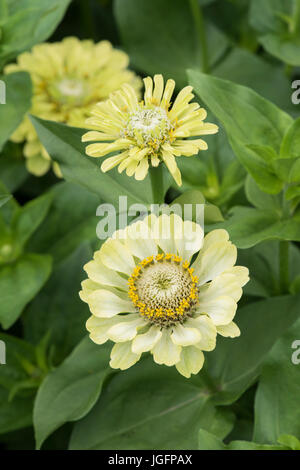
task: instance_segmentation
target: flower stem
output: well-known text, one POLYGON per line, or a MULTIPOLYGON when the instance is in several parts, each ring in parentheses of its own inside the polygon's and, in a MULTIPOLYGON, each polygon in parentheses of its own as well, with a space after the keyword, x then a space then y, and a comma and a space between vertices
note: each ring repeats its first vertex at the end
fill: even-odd
POLYGON ((210 73, 210 69, 209 65, 207 41, 205 29, 205 25, 202 10, 199 5, 198 0, 189 0, 192 13, 194 19, 195 27, 197 35, 201 49, 202 57, 202 71, 205 73, 210 73))
POLYGON ((281 294, 285 294, 289 292, 289 283, 290 279, 289 266, 289 242, 287 241, 281 241, 279 244, 279 272, 280 290, 281 294))
POLYGON ((153 202, 155 204, 159 204, 163 203, 164 199, 164 194, 163 173, 163 165, 161 164, 157 167, 151 167, 149 170, 150 177, 151 181, 152 192, 153 202))

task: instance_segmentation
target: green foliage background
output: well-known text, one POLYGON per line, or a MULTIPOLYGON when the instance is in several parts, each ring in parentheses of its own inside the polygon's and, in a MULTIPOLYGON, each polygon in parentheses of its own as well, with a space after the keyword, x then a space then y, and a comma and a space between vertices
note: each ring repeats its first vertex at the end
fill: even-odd
POLYGON ((14 250, 0 259, 0 339, 7 344, 7 365, 0 365, 0 449, 129 449, 300 450, 300 365, 292 364, 293 342, 300 339, 300 105, 292 104, 292 82, 300 78, 300 0, 52 0, 0 0, 0 70, 20 53, 45 40, 54 41, 70 35, 97 40, 107 39, 128 53, 132 68, 142 76, 158 73, 175 79, 178 88, 191 84, 199 101, 209 110, 211 120, 220 124, 220 134, 209 138, 209 151, 194 158, 179 160, 184 185, 178 190, 165 177, 165 202, 206 202, 206 228, 225 227, 239 249, 239 263, 249 267, 251 278, 238 309, 237 321, 242 333, 237 340, 219 339, 216 350, 207 354, 204 369, 190 380, 183 378, 174 369, 156 365, 147 355, 139 364, 124 372, 112 371, 108 365, 111 345, 95 346, 86 335, 85 322, 89 315, 88 308, 77 296, 84 273, 82 268, 100 242, 96 237, 96 208, 102 202, 117 204, 119 195, 128 195, 128 203, 151 204, 152 196, 149 178, 139 183, 115 172, 101 173, 98 160, 87 158, 80 140, 82 130, 31 117, 40 139, 53 159, 60 165, 65 180, 59 180, 51 173, 41 178, 30 176, 25 169, 22 145, 10 143, 9 138, 30 108, 32 89, 29 74, 20 72, 1 77, 7 84, 7 104, 0 107, 0 248, 9 243, 14 250))

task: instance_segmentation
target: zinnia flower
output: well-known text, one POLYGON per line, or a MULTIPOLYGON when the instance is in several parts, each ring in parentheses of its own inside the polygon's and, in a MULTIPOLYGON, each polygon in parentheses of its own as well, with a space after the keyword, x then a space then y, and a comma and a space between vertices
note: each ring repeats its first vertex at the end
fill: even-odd
POLYGON ((119 173, 125 169, 128 176, 135 175, 136 180, 143 180, 147 175, 149 164, 155 167, 164 162, 177 184, 181 186, 181 175, 174 157, 183 156, 191 156, 198 154, 199 150, 207 150, 207 143, 201 139, 195 139, 187 140, 187 138, 216 133, 218 129, 217 125, 203 122, 207 115, 206 111, 195 102, 189 103, 194 96, 192 92, 193 88, 189 86, 182 88, 171 107, 171 99, 175 86, 174 80, 168 80, 165 87, 162 75, 154 75, 154 90, 152 78, 148 77, 144 79, 145 87, 144 100, 139 102, 135 90, 128 84, 123 85, 120 90, 112 94, 109 100, 97 104, 93 109, 92 113, 93 117, 87 120, 88 124, 92 125, 99 130, 85 133, 82 138, 83 142, 94 141, 103 141, 99 143, 94 143, 87 146, 86 153, 92 157, 102 157, 113 152, 119 153, 106 159, 101 166, 103 173, 118 165, 119 173))
MULTIPOLYGON (((110 93, 118 89, 124 83, 131 83, 135 90, 140 90, 140 79, 132 72, 127 69, 129 58, 124 52, 114 49, 108 41, 102 41, 96 44, 88 40, 81 41, 74 37, 63 39, 63 42, 36 45, 31 52, 22 53, 17 60, 17 64, 8 65, 5 69, 6 74, 18 70, 26 71, 30 74, 33 84, 33 96, 31 113, 41 118, 66 123, 72 126, 83 127, 93 105, 99 101, 107 99, 110 93)), ((49 155, 38 139, 36 132, 28 117, 25 118, 19 127, 10 138, 15 142, 27 141, 23 152, 27 158, 26 164, 28 171, 38 176, 42 175, 47 172, 51 165, 51 160, 49 155)), ((61 176, 58 165, 54 163, 53 168, 59 177, 61 176)))
POLYGON ((248 282, 248 268, 235 266, 237 254, 236 248, 229 240, 228 233, 224 230, 215 230, 204 237, 202 227, 190 221, 183 221, 177 214, 157 216, 153 214, 129 226, 124 230, 118 231, 102 245, 101 249, 94 254, 94 259, 84 266, 89 278, 82 283, 81 299, 88 303, 92 315, 88 320, 86 325, 92 340, 98 344, 104 344, 108 339, 116 343, 112 348, 110 366, 124 370, 135 364, 144 352, 150 351, 156 363, 171 366, 175 365, 178 371, 187 378, 199 372, 203 365, 204 359, 203 351, 210 351, 215 348, 217 334, 232 338, 240 335, 239 327, 233 322, 237 307, 237 303, 242 294, 242 286, 248 282), (199 253, 195 260, 191 260, 197 252, 199 253))

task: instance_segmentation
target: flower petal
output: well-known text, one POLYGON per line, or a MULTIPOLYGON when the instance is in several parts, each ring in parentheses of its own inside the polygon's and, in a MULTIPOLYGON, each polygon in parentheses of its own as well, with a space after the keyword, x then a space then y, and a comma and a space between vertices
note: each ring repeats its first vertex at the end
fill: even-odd
POLYGON ((126 315, 124 319, 118 323, 114 325, 108 330, 107 334, 110 339, 115 342, 123 342, 132 340, 137 334, 137 329, 145 326, 145 321, 140 315, 136 314, 129 314, 131 315, 126 315))
POLYGON ((173 333, 171 334, 171 338, 174 344, 181 346, 187 346, 197 344, 201 339, 201 334, 199 330, 195 328, 189 328, 189 327, 178 324, 173 329, 173 333))
POLYGON ((87 320, 86 325, 87 330, 89 331, 91 340, 97 344, 102 344, 106 342, 109 338, 107 335, 108 330, 115 324, 121 321, 123 317, 117 315, 111 318, 100 318, 92 316, 87 320))
POLYGON ((199 302, 208 302, 218 297, 223 296, 228 296, 232 298, 237 302, 239 301, 242 295, 242 289, 239 284, 236 276, 232 274, 227 273, 223 273, 212 280, 209 284, 204 286, 200 288, 199 297, 199 302))
POLYGON ((108 290, 101 289, 94 291, 89 295, 87 299, 91 313, 97 317, 110 318, 117 314, 122 313, 126 313, 135 312, 135 308, 133 304, 130 300, 126 300, 120 297, 114 293, 108 290))
POLYGON ((241 333, 240 330, 237 325, 233 322, 232 322, 227 325, 219 326, 217 327, 217 331, 221 336, 235 338, 235 337, 239 337, 241 333))
POLYGON ((190 346, 183 349, 181 353, 180 360, 176 365, 176 368, 180 374, 187 378, 191 378, 191 374, 196 374, 200 371, 203 366, 204 362, 204 355, 202 351, 193 346, 190 346))
POLYGON ((99 257, 102 263, 107 267, 126 274, 130 275, 134 269, 135 265, 133 258, 126 245, 115 239, 108 239, 102 246, 99 252, 99 257))
POLYGON ((171 333, 171 329, 162 329, 162 335, 159 341, 155 345, 151 352, 153 355, 154 361, 158 364, 164 364, 168 366, 171 366, 179 362, 180 358, 180 353, 182 348, 179 346, 174 344, 170 337, 171 333))
POLYGON ((99 251, 94 254, 95 259, 86 264, 83 269, 85 270, 91 280, 101 285, 108 286, 116 287, 128 291, 128 285, 126 279, 117 274, 114 270, 108 268, 103 264, 99 258, 99 251))
POLYGON ((197 308, 197 313, 207 314, 211 318, 213 322, 216 326, 222 325, 226 325, 232 321, 235 315, 237 309, 237 305, 235 301, 230 297, 223 296, 213 300, 206 302, 200 302, 197 308))
POLYGON ((133 353, 131 349, 131 341, 127 342, 121 343, 116 343, 112 349, 111 354, 110 367, 116 369, 126 370, 135 364, 139 360, 141 355, 133 353))
POLYGON ((151 237, 151 232, 149 227, 144 221, 140 221, 135 223, 128 226, 126 230, 126 238, 125 243, 129 251, 136 257, 142 260, 150 256, 156 255, 158 251, 157 246, 155 242, 151 237))
POLYGON ((132 343, 132 351, 137 354, 141 354, 141 353, 149 351, 154 348, 156 344, 160 339, 162 335, 162 333, 159 328, 155 326, 151 326, 149 330, 146 333, 137 335, 133 340, 132 343))
POLYGON ((198 276, 199 282, 199 286, 213 279, 225 271, 233 267, 236 261, 237 257, 237 251, 236 246, 229 242, 217 242, 210 245, 206 248, 204 243, 204 245, 193 265, 195 272, 194 274, 198 276))
POLYGON ((201 334, 201 339, 195 346, 200 349, 204 351, 211 351, 215 349, 216 345, 217 330, 216 327, 211 319, 205 315, 201 315, 197 317, 190 319, 186 322, 188 326, 195 327, 193 328, 198 328, 201 334))

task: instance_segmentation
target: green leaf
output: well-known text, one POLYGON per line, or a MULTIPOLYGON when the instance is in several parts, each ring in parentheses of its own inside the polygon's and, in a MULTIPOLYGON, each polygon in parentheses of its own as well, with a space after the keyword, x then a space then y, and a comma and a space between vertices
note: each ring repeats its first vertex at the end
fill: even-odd
POLYGON ((261 210, 245 207, 235 207, 230 212, 230 218, 225 222, 217 225, 216 227, 228 230, 231 239, 238 248, 248 248, 254 246, 263 241, 270 240, 300 241, 300 218, 297 212, 293 217, 285 219, 281 219, 277 212, 270 210, 261 210))
POLYGON ((210 433, 205 430, 201 429, 198 436, 199 438, 199 445, 198 449, 201 450, 262 450, 282 450, 287 446, 279 446, 281 445, 274 446, 268 445, 258 444, 254 442, 242 441, 233 441, 226 445, 221 440, 211 433, 210 433))
POLYGON ((109 203, 115 204, 116 208, 119 201, 119 195, 128 196, 128 205, 139 203, 144 204, 151 203, 151 189, 149 175, 144 181, 140 182, 123 174, 118 174, 117 170, 112 171, 107 174, 101 171, 98 161, 85 155, 85 144, 81 143, 81 137, 85 131, 82 129, 74 128, 51 121, 46 121, 32 116, 31 119, 35 127, 40 139, 53 159, 59 163, 62 172, 66 180, 81 185, 97 195, 102 199, 109 203))
POLYGON ((51 258, 45 255, 25 254, 12 264, 2 265, 0 269, 0 289, 1 293, 0 316, 0 321, 4 329, 9 328, 18 318, 27 304, 38 292, 44 284, 49 276, 51 271, 51 258))
POLYGON ((203 195, 201 191, 195 190, 190 190, 185 192, 180 196, 173 201, 171 205, 180 205, 182 209, 182 216, 188 217, 189 215, 186 210, 185 206, 190 206, 192 209, 192 220, 201 224, 201 220, 197 220, 202 214, 202 210, 198 211, 198 206, 204 206, 204 223, 209 224, 216 223, 224 220, 224 219, 220 210, 218 207, 212 204, 207 204, 203 195))
POLYGON ((248 146, 253 144, 266 147, 271 147, 275 152, 279 152, 281 141, 287 129, 292 123, 292 118, 268 101, 250 89, 239 85, 190 70, 188 74, 190 83, 200 97, 225 127, 228 137, 235 154, 263 191, 273 194, 280 191, 282 184, 266 162, 252 150, 248 146))
POLYGON ((268 210, 272 211, 277 212, 278 216, 282 216, 282 210, 281 206, 282 204, 282 200, 279 195, 271 195, 266 193, 261 190, 252 177, 249 174, 246 180, 245 190, 247 198, 250 203, 257 208, 263 210, 268 210))
POLYGON ((29 75, 25 72, 17 72, 1 77, 1 80, 5 83, 6 93, 6 104, 0 104, 0 120, 1 124, 0 131, 0 152, 3 146, 8 139, 21 122, 26 112, 29 111, 31 104, 31 81, 29 75))
POLYGON ((70 444, 71 449, 158 449, 197 449, 197 435, 199 427, 210 426, 215 417, 215 410, 206 405, 208 397, 206 393, 199 388, 199 380, 187 380, 180 376, 175 369, 155 365, 152 358, 148 357, 142 360, 135 366, 112 377, 104 389, 98 402, 89 414, 82 420, 75 425, 70 444))
POLYGON ((35 401, 34 410, 34 424, 37 448, 40 448, 43 443, 48 436, 65 423, 71 421, 76 421, 82 418, 91 410, 98 398, 101 392, 103 381, 111 371, 108 365, 109 361, 110 345, 99 346, 94 344, 87 336, 74 350, 70 356, 55 370, 48 375, 42 384, 39 390, 35 401))
POLYGON ((250 22, 254 29, 258 30, 261 34, 258 39, 266 51, 290 65, 296 66, 300 65, 300 58, 299 47, 300 43, 299 32, 299 17, 300 13, 297 0, 265 0, 262 2, 259 0, 253 0, 251 3, 250 16, 250 22))
POLYGON ((23 428, 28 427, 32 425, 32 418, 33 402, 32 397, 16 397, 13 402, 9 402, 8 398, 9 392, 0 386, 0 434, 8 433, 13 431, 17 431, 23 428))
POLYGON ((87 242, 83 243, 58 265, 55 268, 49 280, 42 290, 31 303, 26 310, 23 320, 24 322, 25 338, 32 343, 38 343, 45 334, 50 331, 51 337, 51 343, 54 349, 53 356, 55 363, 59 363, 67 356, 86 333, 85 326, 86 321, 89 315, 89 310, 87 305, 81 301, 78 294, 81 289, 81 283, 86 277, 83 267, 92 257, 92 252, 87 242))
MULTIPOLYGON (((136 68, 142 70, 151 75, 162 73, 166 79, 171 77, 175 80, 178 87, 186 86, 186 68, 201 66, 201 50, 189 4, 186 0, 151 0, 151 3, 147 0, 116 0, 115 5, 115 14, 123 44, 136 68)), ((210 67, 224 54, 228 44, 226 37, 206 20, 206 32, 208 44, 210 67)))
POLYGON ((48 193, 48 194, 39 197, 29 202, 24 206, 17 211, 12 222, 12 229, 16 238, 21 246, 24 246, 32 235, 36 230, 45 218, 49 210, 52 200, 52 195, 48 193))
POLYGON ((100 198, 83 187, 67 182, 61 182, 51 188, 50 193, 53 200, 49 211, 46 218, 31 239, 28 245, 28 250, 34 252, 51 254, 55 264, 59 264, 76 250, 83 240, 87 242, 96 240, 96 227, 99 220, 96 216, 96 211, 101 201, 100 198))
POLYGON ((1 17, 0 25, 1 27, 0 61, 5 62, 12 59, 22 51, 30 49, 33 45, 44 41, 52 34, 61 20, 71 0, 53 0, 50 2, 47 0, 39 0, 39 3, 34 0, 22 0, 22 2, 17 2, 13 0, 7 0, 7 13, 5 17, 1 17))
POLYGON ((10 195, 2 195, 1 193, 0 198, 0 207, 1 207, 5 204, 10 200, 12 196, 10 195))
POLYGON ((280 150, 280 157, 285 159, 296 158, 300 157, 300 118, 295 120, 289 128, 286 133, 283 139, 280 150))
POLYGON ((300 450, 300 441, 295 436, 287 435, 283 435, 278 438, 278 442, 283 445, 293 450, 300 450))
POLYGON ((205 365, 204 374, 208 377, 215 404, 228 404, 233 402, 242 395, 245 390, 257 380, 264 359, 280 336, 295 322, 299 314, 300 296, 291 296, 276 297, 252 303, 239 309, 235 320, 241 331, 241 337, 234 339, 220 338, 215 350, 207 355, 205 365))
POLYGON ((286 333, 282 332, 282 337, 276 344, 269 355, 264 365, 261 376, 256 396, 255 407, 255 427, 254 438, 259 442, 267 442, 271 443, 276 442, 282 434, 300 435, 299 405, 300 399, 299 395, 300 379, 298 362, 295 362, 297 358, 297 347, 293 349, 295 341, 300 339, 300 324, 299 320, 286 333))

